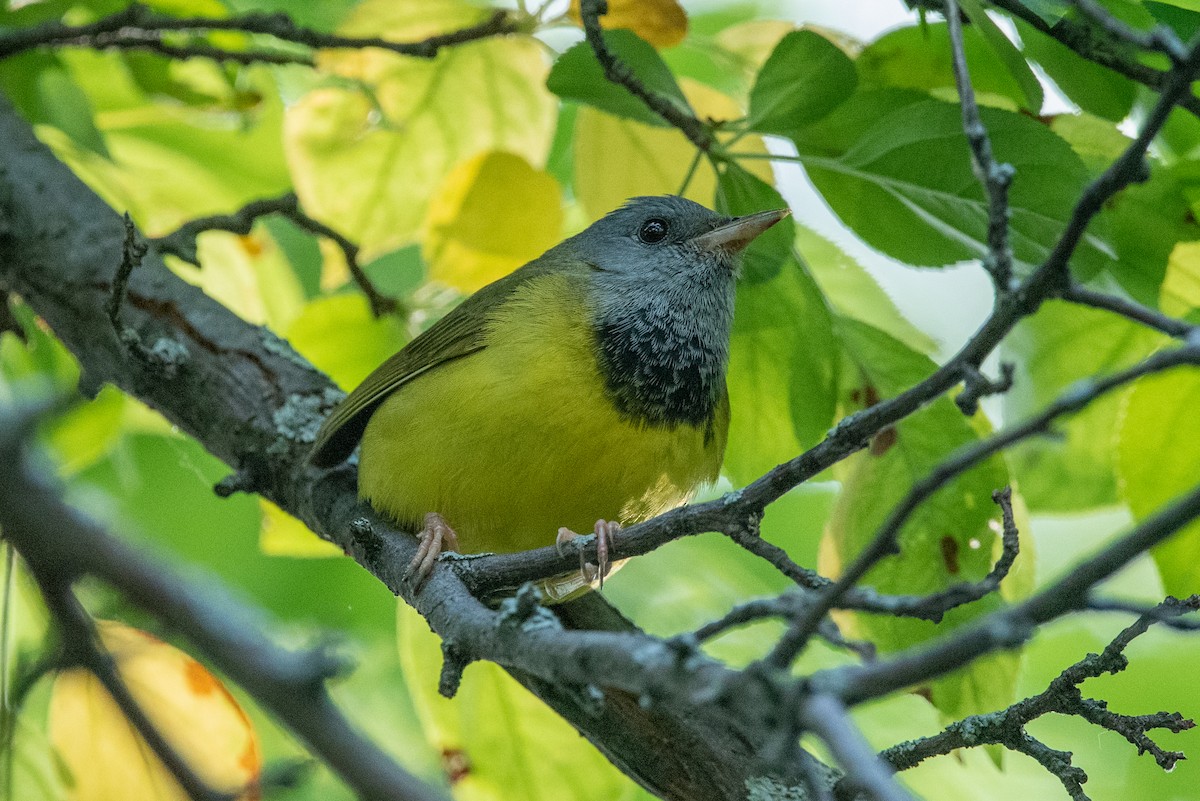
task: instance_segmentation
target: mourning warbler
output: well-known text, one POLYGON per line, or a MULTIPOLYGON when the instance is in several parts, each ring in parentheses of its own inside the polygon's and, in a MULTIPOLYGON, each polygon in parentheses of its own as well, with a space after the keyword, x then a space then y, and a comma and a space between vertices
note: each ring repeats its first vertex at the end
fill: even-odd
POLYGON ((333 411, 319 432, 310 461, 331 467, 349 456, 360 439, 359 492, 377 510, 420 535, 421 545, 410 572, 419 586, 442 550, 506 552, 539 547, 595 526, 601 546, 616 526, 643 520, 683 503, 698 485, 716 479, 724 452, 730 413, 725 377, 740 251, 789 212, 779 209, 731 219, 678 196, 637 197, 526 265, 476 292, 378 368, 333 411))

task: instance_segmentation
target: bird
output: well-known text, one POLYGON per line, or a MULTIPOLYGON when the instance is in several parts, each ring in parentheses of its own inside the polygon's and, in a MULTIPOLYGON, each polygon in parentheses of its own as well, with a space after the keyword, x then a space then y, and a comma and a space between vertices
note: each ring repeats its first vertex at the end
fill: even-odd
POLYGON ((418 533, 419 547, 407 571, 418 592, 442 552, 512 552, 566 542, 590 527, 596 532, 599 565, 582 565, 579 574, 543 584, 552 601, 574 597, 608 573, 607 550, 619 529, 684 504, 698 487, 719 477, 731 411, 725 379, 741 251, 756 237, 790 213, 786 208, 731 218, 677 195, 633 198, 532 261, 474 293, 376 369, 333 410, 319 430, 308 460, 317 467, 336 467, 359 446, 358 495, 399 526, 418 533))

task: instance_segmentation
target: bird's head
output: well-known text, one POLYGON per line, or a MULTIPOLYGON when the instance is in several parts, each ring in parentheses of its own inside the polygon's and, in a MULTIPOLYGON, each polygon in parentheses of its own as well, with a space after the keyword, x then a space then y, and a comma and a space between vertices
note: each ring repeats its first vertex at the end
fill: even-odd
POLYGON ((736 277, 740 254, 755 238, 790 213, 787 209, 767 211, 740 217, 722 215, 688 199, 676 196, 636 197, 599 220, 571 240, 575 254, 597 271, 596 284, 601 287, 610 285, 623 291, 657 292, 682 288, 724 287, 730 285, 736 277))

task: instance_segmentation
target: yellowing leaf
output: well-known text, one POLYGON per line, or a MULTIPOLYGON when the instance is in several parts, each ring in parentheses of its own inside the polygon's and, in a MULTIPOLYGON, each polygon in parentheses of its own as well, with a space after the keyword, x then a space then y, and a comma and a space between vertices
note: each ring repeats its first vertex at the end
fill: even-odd
MULTIPOLYGON (((285 119, 285 148, 298 194, 306 210, 359 243, 363 263, 414 240, 433 194, 456 163, 486 150, 508 150, 539 166, 545 163, 554 127, 557 104, 543 85, 548 67, 542 45, 527 36, 511 36, 448 48, 433 60, 401 57, 381 50, 332 51, 321 58, 321 66, 365 87, 361 90, 329 87, 310 92, 288 110, 285 119)), ((481 10, 456 0, 400 3, 370 1, 359 5, 343 30, 405 40, 428 35, 432 19, 440 32, 478 21, 481 10)))
MULTIPOLYGON (((99 622, 100 639, 113 656, 132 695, 173 748, 211 788, 247 799, 257 799, 261 760, 257 739, 248 718, 220 682, 193 658, 143 632, 115 622, 99 622)), ((50 700, 49 721, 51 740, 74 777, 71 801, 185 801, 188 797, 140 737, 96 678, 80 668, 61 672, 55 680, 50 700)))
MULTIPOLYGON (((290 182, 279 139, 285 110, 271 72, 263 67, 242 72, 246 91, 259 99, 252 112, 237 117, 226 113, 207 113, 183 106, 154 102, 132 86, 123 107, 98 111, 96 121, 113 160, 109 161, 79 147, 51 128, 39 128, 39 135, 50 132, 45 140, 59 156, 115 209, 128 210, 146 235, 164 235, 191 218, 232 211, 254 199, 277 195, 289 188, 290 182)), ((76 74, 94 73, 93 79, 106 85, 129 81, 124 65, 94 53, 79 62, 76 74)))
MULTIPOLYGON (((629 29, 656 48, 668 48, 679 44, 685 38, 688 28, 688 21, 685 11, 676 0, 608 0, 606 13, 600 17, 601 27, 608 29, 629 29)), ((570 16, 577 24, 581 24, 579 0, 572 0, 569 12, 570 16)))
MULTIPOLYGON (((678 130, 656 127, 617 117, 583 106, 578 110, 574 148, 576 192, 591 218, 596 218, 621 205, 627 198, 641 195, 678 194, 697 149, 678 130)), ((685 79, 680 82, 685 95, 699 117, 723 120, 740 118, 744 113, 730 97, 705 85, 685 79)), ((706 160, 702 160, 683 195, 711 208, 717 184, 715 172, 706 160)), ((773 183, 773 175, 768 161, 753 159, 742 162, 742 166, 765 181, 773 183)), ((767 153, 762 137, 747 135, 735 146, 738 152, 767 153)))
POLYGON ((398 606, 398 644, 402 669, 427 741, 442 757, 443 767, 457 801, 506 801, 517 798, 530 801, 558 801, 562 799, 625 801, 647 798, 631 780, 623 775, 567 723, 496 664, 480 661, 468 666, 456 698, 446 699, 437 693, 437 678, 441 663, 440 640, 417 613, 402 602, 398 606))
POLYGON ((431 202, 424 226, 423 256, 430 266, 430 276, 468 294, 519 267, 558 242, 563 222, 560 193, 557 183, 549 174, 535 169, 517 155, 492 151, 462 162, 451 172, 431 202))
POLYGON ((282 250, 264 227, 256 226, 248 235, 240 235, 219 231, 206 232, 197 237, 197 253, 203 268, 199 270, 190 265, 183 265, 176 271, 182 278, 201 287, 210 295, 249 322, 267 325, 275 329, 284 329, 299 313, 303 303, 303 290, 295 273, 282 250))
POLYGON ((739 60, 739 66, 746 72, 751 84, 753 78, 781 39, 796 28, 790 23, 777 20, 760 20, 756 19, 733 25, 720 31, 714 38, 719 48, 739 60))
POLYGON ((262 515, 259 538, 260 551, 270 556, 315 557, 342 556, 343 552, 334 544, 317 536, 304 524, 269 501, 261 498, 259 502, 262 515))

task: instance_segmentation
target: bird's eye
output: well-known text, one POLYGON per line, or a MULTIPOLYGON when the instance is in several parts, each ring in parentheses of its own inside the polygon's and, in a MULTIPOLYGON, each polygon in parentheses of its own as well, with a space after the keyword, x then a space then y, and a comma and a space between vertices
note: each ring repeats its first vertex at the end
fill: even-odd
POLYGON ((666 221, 658 218, 653 218, 643 223, 638 232, 638 237, 643 243, 650 244, 654 244, 659 242, 665 238, 668 232, 668 225, 666 221))

